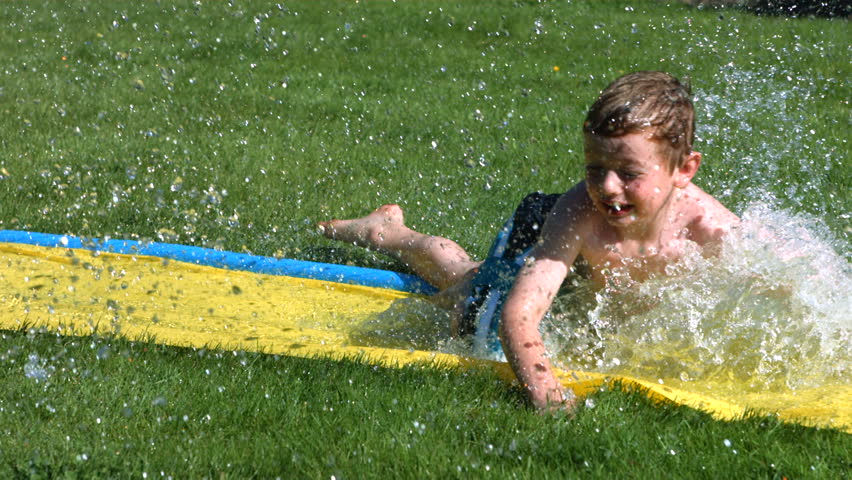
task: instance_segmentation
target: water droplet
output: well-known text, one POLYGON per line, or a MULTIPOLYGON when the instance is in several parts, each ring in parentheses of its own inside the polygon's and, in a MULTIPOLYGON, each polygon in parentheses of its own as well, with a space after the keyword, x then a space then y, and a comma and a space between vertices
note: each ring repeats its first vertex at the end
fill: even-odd
POLYGON ((107 346, 102 346, 98 351, 95 357, 99 360, 104 360, 108 358, 110 353, 109 347, 107 346))
POLYGON ((51 375, 53 368, 46 365, 46 361, 42 359, 36 354, 29 354, 27 362, 24 367, 24 371, 25 377, 35 380, 38 382, 47 380, 51 375))

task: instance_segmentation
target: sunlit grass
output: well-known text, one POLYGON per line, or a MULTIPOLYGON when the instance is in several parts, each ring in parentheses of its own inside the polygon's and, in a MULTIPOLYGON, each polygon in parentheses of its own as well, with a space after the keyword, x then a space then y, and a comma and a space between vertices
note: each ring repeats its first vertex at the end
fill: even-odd
MULTIPOLYGON (((847 122, 849 92, 843 21, 752 17, 736 11, 700 11, 679 5, 609 3, 609 5, 468 2, 455 7, 440 3, 340 2, 197 4, 189 2, 143 7, 100 2, 61 6, 19 3, 4 6, 8 26, 0 34, 6 52, 2 98, 6 180, 0 183, 3 194, 27 200, 0 204, 1 226, 82 235, 136 236, 270 254, 325 259, 329 254, 308 226, 323 218, 362 214, 380 203, 401 202, 416 227, 455 238, 476 253, 483 254, 494 230, 528 190, 562 191, 580 178, 581 148, 579 128, 586 107, 609 80, 628 70, 661 68, 691 79, 697 91, 743 97, 723 116, 710 119, 717 129, 711 143, 699 142, 707 161, 698 181, 718 195, 732 182, 723 172, 733 169, 737 188, 724 200, 734 208, 746 201, 744 184, 760 184, 784 199, 788 179, 840 187, 849 186, 848 143, 841 138, 847 122), (770 179, 740 174, 764 162, 762 138, 796 139, 789 156, 811 149, 813 158, 785 158, 781 164, 791 172, 772 172, 770 179), (796 95, 762 109, 760 95, 771 101, 778 90, 796 95), (755 130, 743 136, 742 121, 755 130), (803 160, 818 162, 813 168, 799 165, 803 160)), ((837 188, 840 203, 817 192, 795 203, 818 214, 827 209, 826 221, 842 232, 849 188, 837 188)))
MULTIPOLYGON (((4 28, 0 30, 0 123, 4 153, 0 160, 0 227, 87 236, 152 239, 294 258, 400 268, 388 259, 322 240, 311 227, 319 219, 360 215, 383 203, 401 203, 413 227, 454 238, 476 255, 483 255, 496 229, 522 196, 532 190, 561 191, 580 179, 582 156, 579 125, 595 94, 618 74, 637 69, 662 69, 690 78, 698 96, 700 149, 706 156, 697 182, 736 211, 756 196, 775 196, 779 205, 821 218, 844 243, 849 237, 850 186, 848 21, 757 17, 734 10, 717 11, 645 2, 387 2, 177 2, 141 4, 121 2, 13 2, 0 4, 4 28)), ((144 343, 7 333, 3 340, 0 471, 29 475, 172 476, 355 477, 386 472, 399 476, 560 476, 585 473, 606 477, 832 477, 850 466, 848 435, 781 424, 765 417, 725 424, 688 409, 653 406, 641 396, 604 392, 573 421, 539 416, 522 406, 522 396, 484 372, 460 373, 425 369, 385 370, 351 363, 300 360, 229 352, 177 350, 144 343), (53 371, 41 381, 25 372, 31 354, 53 371)))
POLYGON ((174 476, 311 478, 390 475, 403 477, 518 476, 528 477, 585 474, 607 478, 645 478, 728 477, 737 472, 749 477, 827 478, 839 474, 849 462, 849 434, 781 424, 775 418, 758 416, 737 422, 719 422, 686 407, 655 405, 640 393, 600 392, 575 419, 539 415, 519 405, 523 396, 486 371, 459 372, 415 367, 387 369, 349 362, 286 358, 261 354, 168 348, 150 342, 132 343, 95 337, 79 338, 7 333, 3 338, 0 408, 4 412, 1 475, 61 476, 75 472, 101 476, 174 476))

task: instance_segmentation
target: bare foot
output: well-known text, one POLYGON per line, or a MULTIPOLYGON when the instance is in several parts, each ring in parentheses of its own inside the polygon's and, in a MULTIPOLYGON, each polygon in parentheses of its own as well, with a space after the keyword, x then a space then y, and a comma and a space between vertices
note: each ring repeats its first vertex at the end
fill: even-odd
POLYGON ((340 241, 352 243, 356 245, 372 249, 381 249, 388 233, 395 233, 404 228, 402 208, 395 204, 388 204, 380 207, 368 215, 356 219, 340 220, 334 220, 318 223, 318 227, 321 233, 328 238, 340 241))

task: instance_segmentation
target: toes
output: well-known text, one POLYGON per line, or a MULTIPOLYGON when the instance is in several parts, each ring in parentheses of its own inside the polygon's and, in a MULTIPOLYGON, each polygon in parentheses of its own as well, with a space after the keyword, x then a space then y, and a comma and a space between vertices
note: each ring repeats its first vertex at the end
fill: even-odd
POLYGON ((332 225, 332 221, 324 221, 318 223, 316 227, 318 232, 324 236, 331 237, 335 234, 335 230, 332 225))

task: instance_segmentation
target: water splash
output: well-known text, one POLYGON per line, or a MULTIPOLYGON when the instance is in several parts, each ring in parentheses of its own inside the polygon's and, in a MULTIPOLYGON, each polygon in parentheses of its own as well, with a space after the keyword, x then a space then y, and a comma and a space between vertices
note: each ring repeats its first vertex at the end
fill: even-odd
POLYGON ((349 335, 349 341, 357 345, 368 345, 389 348, 410 348, 426 350, 436 350, 439 345, 451 342, 449 313, 431 301, 417 297, 411 297, 394 302, 388 310, 376 315, 354 328, 349 335))
MULTIPOLYGON (((829 229, 815 218, 781 209, 776 203, 754 202, 743 211, 741 225, 725 239, 718 256, 704 258, 697 246, 663 273, 640 283, 622 282, 599 291, 579 275, 569 278, 542 324, 542 336, 557 366, 567 369, 618 374, 698 390, 751 392, 800 390, 844 383, 852 370, 852 316, 852 270, 846 258, 848 245, 833 237, 829 229)), ((468 341, 450 337, 450 314, 426 299, 414 297, 402 300, 354 329, 349 339, 353 344, 426 350, 503 360, 502 354, 473 351, 468 341)))
POLYGON ((38 382, 46 382, 52 375, 54 370, 53 366, 47 364, 47 360, 40 358, 38 354, 33 353, 28 356, 28 360, 24 367, 24 374, 26 378, 32 379, 38 382))
POLYGON ((810 216, 792 214, 766 202, 751 203, 742 215, 742 226, 728 236, 718 257, 704 258, 696 251, 669 267, 666 273, 619 293, 607 290, 589 296, 589 290, 559 300, 544 328, 551 347, 564 367, 606 372, 674 383, 698 381, 716 387, 746 388, 752 391, 809 388, 845 381, 852 369, 852 354, 848 346, 852 336, 852 271, 842 255, 849 248, 832 238, 827 228, 810 216))
MULTIPOLYGON (((836 78, 801 74, 784 65, 767 65, 759 71, 742 68, 731 63, 718 71, 705 88, 695 91, 696 119, 696 148, 704 153, 706 160, 698 179, 717 198, 734 211, 741 211, 750 201, 770 195, 776 197, 780 205, 823 218, 833 229, 834 233, 848 241, 848 207, 834 177, 839 174, 845 163, 844 154, 827 139, 838 127, 820 116, 820 104, 826 98, 826 92, 840 87, 843 82, 836 78)), ((813 49, 821 49, 822 45, 813 45, 813 49)), ((804 48, 797 44, 793 48, 804 48)))

